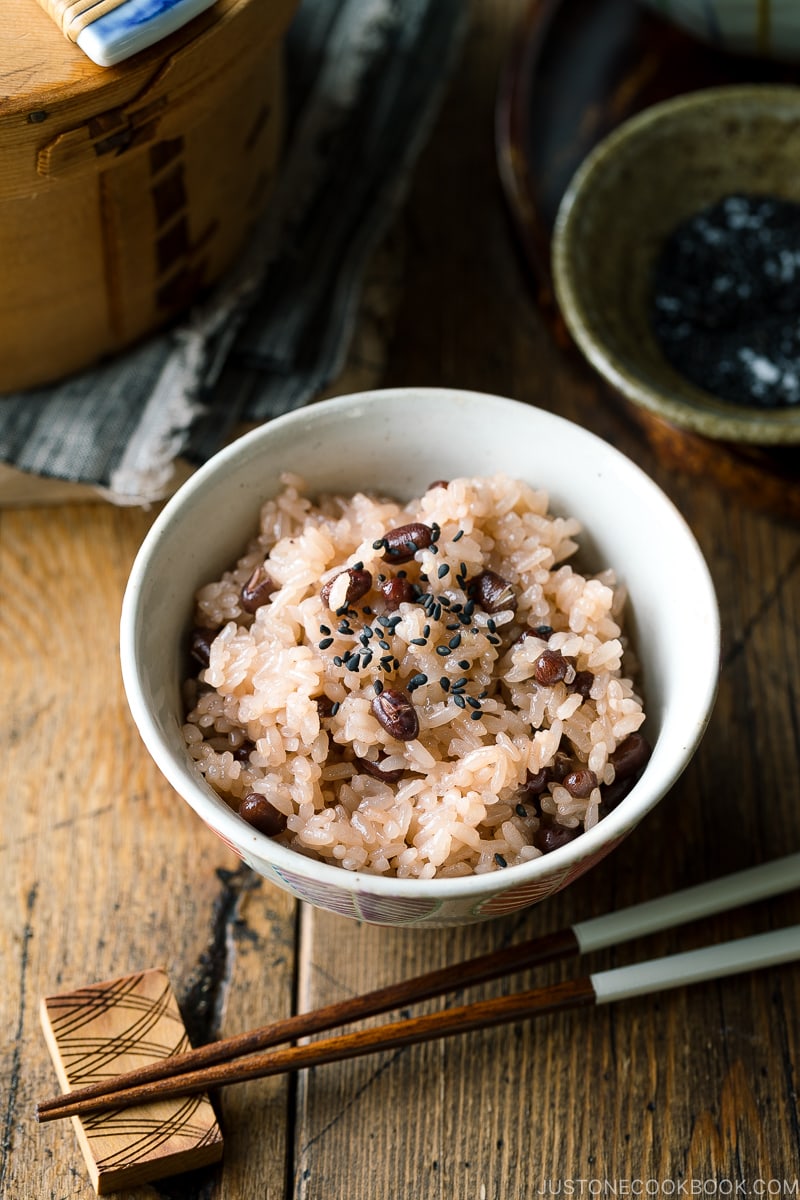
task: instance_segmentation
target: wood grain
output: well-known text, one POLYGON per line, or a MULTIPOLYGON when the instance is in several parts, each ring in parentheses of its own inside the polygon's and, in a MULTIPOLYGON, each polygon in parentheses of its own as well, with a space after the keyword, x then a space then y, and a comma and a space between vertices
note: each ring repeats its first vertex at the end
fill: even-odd
MULTIPOLYGON (((51 1090, 51 1069, 34 1013, 39 996, 164 962, 194 1042, 340 999, 800 848, 798 681, 800 677, 800 538, 797 527, 658 460, 641 432, 581 363, 564 357, 541 320, 503 206, 494 163, 493 108, 497 76, 528 0, 473 0, 471 25, 459 66, 402 214, 373 263, 353 354, 335 391, 364 384, 442 383, 512 395, 578 421, 632 456, 666 490, 695 531, 712 571, 722 606, 723 656, 718 705, 698 754, 672 792, 612 856, 543 906, 479 926, 448 931, 363 927, 304 908, 244 871, 171 792, 142 749, 126 711, 117 672, 117 618, 126 572, 153 515, 86 505, 0 512, 0 664, 5 793, 0 841, 0 965, 6 985, 0 992, 0 1118, 6 1150, 0 1157, 0 1196, 9 1200, 92 1196, 68 1128, 35 1126, 33 1104, 51 1090)), ((667 1181, 662 1196, 720 1184, 753 1198, 755 1180, 797 1180, 800 1145, 797 1081, 800 1068, 800 970, 784 968, 600 1010, 585 1010, 303 1072, 295 1082, 278 1078, 239 1085, 222 1093, 220 1115, 227 1148, 224 1167, 133 1194, 128 1200, 332 1200, 533 1200, 572 1183, 574 1196, 639 1180, 667 1181)), ((592 970, 797 922, 797 894, 591 957, 592 970)), ((523 988, 566 978, 569 970, 554 963, 513 983, 523 988)), ((470 989, 463 1000, 504 991, 498 983, 470 989)))
MULTIPOLYGON (((127 711, 118 670, 118 608, 132 558, 154 515, 94 505, 0 513, 0 577, 3 581, 0 704, 5 767, 0 862, 4 904, 0 941, 4 986, 0 991, 0 1020, 5 1033, 0 1054, 2 1152, 0 1156, 0 1196, 17 1199, 94 1195, 69 1126, 43 1134, 31 1117, 37 1099, 53 1088, 53 1074, 37 1015, 39 997, 161 963, 172 981, 192 1041, 197 1045, 222 1031, 243 1029, 291 1011, 294 964, 294 906, 288 897, 260 884, 196 819, 150 764, 127 711)), ((256 1106, 246 1086, 226 1098, 220 1116, 232 1165, 207 1169, 219 1196, 283 1194, 288 1084, 278 1079, 260 1086, 256 1106), (268 1125, 270 1154, 263 1154, 264 1130, 268 1125)))

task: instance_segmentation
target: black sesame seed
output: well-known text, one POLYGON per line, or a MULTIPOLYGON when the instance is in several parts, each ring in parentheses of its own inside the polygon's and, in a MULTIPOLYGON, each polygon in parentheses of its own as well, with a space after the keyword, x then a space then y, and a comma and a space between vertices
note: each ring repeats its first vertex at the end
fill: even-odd
POLYGON ((355 671, 359 670, 359 658, 358 654, 354 653, 345 658, 345 665, 348 670, 355 671))
POLYGON ((487 639, 491 644, 496 646, 501 644, 501 639, 498 637, 491 634, 487 634, 487 639))
POLYGON ((449 647, 441 646, 437 646, 436 651, 437 655, 444 657, 448 656, 452 653, 449 647))
POLYGON ((331 637, 327 637, 320 641, 318 645, 319 649, 324 650, 330 647, 333 643, 334 639, 331 637))
POLYGON ((430 634, 430 625, 426 624, 423 628, 423 635, 426 639, 430 634))
POLYGON ((366 633, 362 633, 359 637, 359 641, 361 645, 366 647, 368 645, 370 638, 366 633))
POLYGON ((469 706, 475 710, 479 710, 481 706, 480 705, 480 701, 473 696, 466 697, 466 701, 469 705, 469 706))
POLYGON ((453 696, 455 703, 460 709, 464 709, 466 702, 464 698, 461 694, 454 691, 453 696))
POLYGON ((470 715, 472 720, 477 720, 481 719, 482 713, 478 710, 474 710, 470 715))
POLYGON ((363 571, 364 567, 363 561, 359 561, 351 566, 350 570, 357 571, 363 571))
POLYGON ((460 669, 465 670, 469 670, 471 663, 467 660, 459 660, 458 665, 460 669))
POLYGON ((390 618, 383 614, 378 617, 378 623, 385 628, 389 627, 391 624, 390 618))
POLYGON ((371 662, 373 658, 373 653, 369 650, 362 653, 362 668, 368 666, 371 662))
POLYGON ((467 567, 465 563, 461 561, 459 568, 459 573, 462 577, 466 577, 467 571, 467 567))
POLYGON ((459 647, 461 642, 461 637, 460 633, 456 633, 449 641, 448 644, 451 649, 455 649, 459 647))
POLYGON ((459 625, 456 623, 449 623, 451 624, 447 624, 446 629, 450 631, 459 629, 459 625))
POLYGON ((487 629, 492 633, 496 633, 496 628, 497 630, 496 624, 493 618, 489 618, 487 621, 487 629))
POLYGON ((383 690, 384 685, 380 679, 376 678, 373 683, 374 691, 376 695, 380 695, 383 690))
POLYGON ((442 608, 441 603, 435 603, 432 609, 431 614, 434 620, 437 621, 441 618, 442 608))
POLYGON ((407 685, 407 690, 410 692, 415 690, 428 682, 428 677, 423 673, 418 673, 410 679, 407 685))
POLYGON ((432 545, 429 548, 431 553, 434 554, 438 554, 439 552, 438 546, 434 544, 430 544, 432 545))
POLYGON ((459 688, 464 686, 467 682, 467 678, 464 676, 462 676, 452 683, 453 688, 459 688))
POLYGON ((352 634, 352 629, 347 621, 343 620, 338 627, 338 632, 345 634, 352 634))
POLYGON ((374 633, 372 626, 364 624, 363 632, 363 636, 366 636, 368 639, 373 637, 374 633))
POLYGON ((442 676, 439 681, 440 686, 443 691, 448 692, 450 688, 450 680, 446 676, 442 676))
POLYGON ((327 626, 322 624, 319 627, 319 631, 324 635, 328 635, 331 633, 331 629, 327 626))
POLYGON ((444 607, 449 610, 450 608, 450 600, 446 595, 441 595, 438 602, 444 607))
POLYGON ((381 573, 377 575, 377 582, 380 583, 385 582, 387 577, 383 574, 381 573))
POLYGON ((371 607, 367 606, 363 606, 362 610, 362 614, 372 616, 372 611, 371 607))
POLYGON ((525 819, 528 815, 527 810, 523 804, 520 803, 515 806, 515 811, 517 815, 525 819))
POLYGON ((372 548, 375 550, 384 549, 386 545, 385 537, 380 539, 378 539, 372 543, 372 548))
POLYGON ((449 573, 450 569, 449 564, 444 563, 439 566, 437 574, 440 579, 444 577, 449 573))
POLYGON ((386 670, 390 669, 393 658, 390 654, 381 657, 380 662, 381 666, 386 670))
POLYGON ((471 617, 464 613, 459 614, 459 619, 460 623, 464 626, 469 626, 471 621, 471 617))
POLYGON ((380 648, 387 651, 390 650, 390 644, 383 639, 379 639, 378 644, 380 648))
POLYGON ((507 867, 507 861, 503 855, 499 853, 495 853, 494 859, 498 867, 503 868, 507 867))
POLYGON ((438 541, 440 537, 441 533, 441 529, 437 522, 431 522, 431 542, 434 543, 438 541))
POLYGON ((420 572, 419 579, 427 584, 428 580, 428 575, 422 572, 420 572))
POLYGON ((423 646, 427 644, 427 639, 423 637, 418 638, 414 638, 410 639, 410 644, 419 646, 423 646))
POLYGON ((333 659, 333 663, 339 668, 342 664, 343 660, 342 660, 341 656, 337 655, 333 659))
POLYGON ((464 613, 467 617, 471 617, 474 611, 475 606, 475 602, 469 599, 464 606, 464 613))

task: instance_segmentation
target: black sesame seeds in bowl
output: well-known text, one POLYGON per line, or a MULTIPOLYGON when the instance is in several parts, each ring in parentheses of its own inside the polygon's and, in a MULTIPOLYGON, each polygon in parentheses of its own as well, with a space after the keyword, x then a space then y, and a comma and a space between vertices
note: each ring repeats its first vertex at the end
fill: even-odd
POLYGON ((800 88, 754 85, 705 89, 656 105, 625 122, 596 147, 578 170, 562 201, 553 241, 553 273, 559 305, 574 339, 591 364, 628 402, 675 427, 712 439, 758 446, 792 446, 800 442, 800 346, 794 272, 800 269, 800 184, 795 167, 800 146, 800 88))
POLYGON ((123 612, 123 669, 134 715, 158 764, 203 819, 256 870, 305 899, 362 920, 447 924, 480 919, 538 900, 590 866, 636 824, 677 778, 703 731, 716 680, 716 608, 704 563, 690 534, 663 494, 632 463, 585 431, 539 410, 493 397, 431 389, 401 389, 329 401, 258 430, 217 456, 169 503, 137 561, 123 612), (693 630, 677 657, 659 620, 677 606, 693 630), (681 589, 652 545, 653 522, 684 575, 681 589), (566 480, 547 449, 557 442, 577 467, 566 480), (408 454, 381 457, 380 447, 403 443, 408 454))

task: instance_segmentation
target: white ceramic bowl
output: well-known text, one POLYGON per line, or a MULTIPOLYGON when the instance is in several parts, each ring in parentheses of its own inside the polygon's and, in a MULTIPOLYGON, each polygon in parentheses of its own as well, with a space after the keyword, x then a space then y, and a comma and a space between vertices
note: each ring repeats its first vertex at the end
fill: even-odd
POLYGON ((299 898, 341 914, 372 923, 445 925, 472 922, 521 909, 558 891, 611 851, 665 795, 685 767, 702 736, 713 702, 718 674, 719 630, 716 598, 706 564, 688 527, 667 497, 637 466, 596 436, 552 414, 506 399, 455 390, 405 388, 354 395, 320 403, 271 421, 218 453, 179 490, 156 520, 136 559, 123 602, 120 657, 130 708, 146 745, 164 775, 207 825, 253 869, 299 898), (640 779, 619 806, 576 840, 527 864, 472 877, 425 881, 379 877, 320 863, 274 842, 243 821, 205 782, 187 756, 181 734, 181 673, 195 590, 232 563, 256 529, 260 503, 278 490, 280 473, 288 469, 303 475, 314 490, 377 489, 404 499, 423 493, 432 479, 505 472, 549 491, 552 511, 577 517, 584 525, 581 547, 597 569, 612 566, 630 591, 628 623, 640 660, 652 756, 640 779))

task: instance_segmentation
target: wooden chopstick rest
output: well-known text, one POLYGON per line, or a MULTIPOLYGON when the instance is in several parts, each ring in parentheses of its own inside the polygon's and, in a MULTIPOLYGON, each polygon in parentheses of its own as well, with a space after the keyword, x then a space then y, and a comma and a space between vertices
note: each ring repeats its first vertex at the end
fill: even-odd
MULTIPOLYGON (((63 1091, 109 1079, 134 1068, 190 1049, 188 1037, 169 980, 163 971, 154 969, 42 999, 40 1008, 41 1024, 63 1091)), ((217 1162, 222 1156, 223 1138, 207 1095, 199 1094, 185 1099, 157 1099, 129 1110, 72 1119, 94 1188, 100 1195, 217 1162)))

